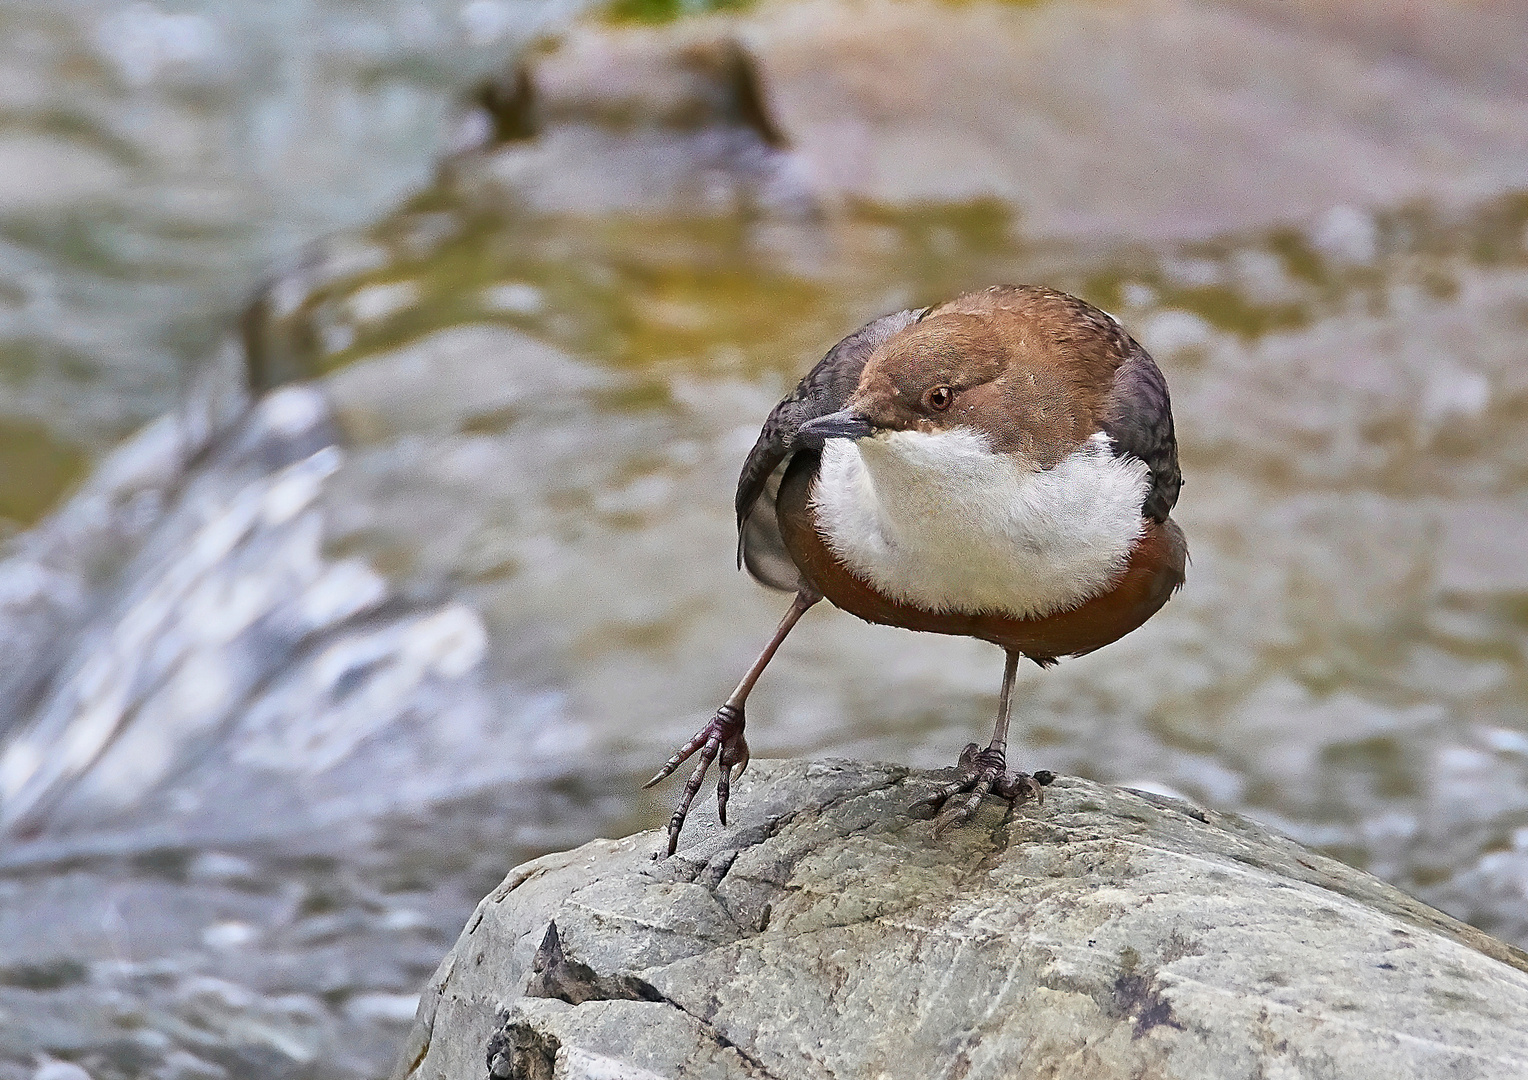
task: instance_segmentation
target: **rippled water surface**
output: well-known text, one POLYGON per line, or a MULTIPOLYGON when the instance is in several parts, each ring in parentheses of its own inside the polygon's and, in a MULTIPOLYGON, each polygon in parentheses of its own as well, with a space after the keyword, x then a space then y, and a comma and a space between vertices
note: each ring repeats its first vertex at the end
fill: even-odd
POLYGON ((254 5, 209 1, 175 4, 80 1, 55 4, 13 2, 0 6, 0 388, 0 522, 28 525, 104 448, 164 410, 220 339, 263 269, 333 229, 362 223, 428 176, 438 152, 450 142, 457 101, 475 73, 493 69, 514 43, 563 15, 557 4, 492 0, 358 4, 282 0, 254 5))
MULTIPOLYGON (((825 349, 869 317, 996 281, 1044 281, 1108 307, 1156 355, 1171 383, 1187 486, 1176 512, 1194 553, 1187 586, 1148 626, 1098 654, 1020 679, 1015 761, 1176 794, 1264 820, 1518 944, 1528 943, 1528 336, 1528 168, 1523 27, 1506 5, 1458 22, 1462 51, 1422 32, 1455 9, 1345 5, 1303 23, 1263 4, 966 7, 928 36, 927 83, 945 54, 983 71, 961 33, 1065 71, 1080 87, 963 140, 949 116, 891 130, 924 106, 905 84, 876 110, 813 113, 813 102, 880 100, 850 28, 760 15, 747 36, 757 72, 725 50, 681 70, 707 104, 697 118, 647 86, 674 80, 661 51, 602 54, 599 35, 548 60, 532 107, 505 80, 486 114, 465 107, 477 72, 558 10, 481 0, 458 4, 6 8, 6 131, 0 134, 1 515, 19 529, 0 568, 5 743, 0 752, 0 1061, 17 1077, 55 1056, 102 1076, 359 1075, 385 1071, 427 976, 477 898, 526 855, 660 823, 676 791, 636 786, 730 689, 785 607, 733 569, 732 484, 764 414, 825 349), (792 43, 821 33, 841 66, 793 69, 792 43), (754 115, 756 78, 785 135, 754 115), (46 160, 58 184, 24 182, 46 160), (1150 62, 1189 50, 1199 67, 1150 62)), ((798 627, 749 703, 749 741, 758 756, 836 754, 943 765, 990 724, 1002 663, 991 645, 904 633, 817 608, 798 627)))

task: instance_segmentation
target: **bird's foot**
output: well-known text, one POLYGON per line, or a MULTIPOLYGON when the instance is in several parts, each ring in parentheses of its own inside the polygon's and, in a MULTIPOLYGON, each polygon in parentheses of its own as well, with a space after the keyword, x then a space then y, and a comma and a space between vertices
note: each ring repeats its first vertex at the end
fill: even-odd
POLYGON ((1040 770, 1033 774, 1007 772, 1004 751, 990 747, 981 750, 974 742, 965 747, 956 766, 959 771, 958 778, 943 785, 932 795, 914 804, 914 811, 940 812, 935 827, 936 835, 968 820, 989 793, 1017 804, 1032 798, 1038 803, 1043 803, 1043 788, 1054 780, 1054 774, 1047 770, 1040 770), (964 797, 950 804, 952 797, 963 794, 964 797))
POLYGON ((721 824, 726 826, 726 812, 731 782, 742 774, 749 760, 749 749, 744 736, 745 719, 742 707, 723 704, 707 725, 700 730, 666 762, 662 769, 643 787, 651 787, 675 772, 682 763, 698 753, 698 760, 687 781, 680 802, 669 822, 667 854, 672 856, 677 848, 678 839, 692 803, 712 762, 719 759, 720 771, 716 787, 718 815, 721 824))

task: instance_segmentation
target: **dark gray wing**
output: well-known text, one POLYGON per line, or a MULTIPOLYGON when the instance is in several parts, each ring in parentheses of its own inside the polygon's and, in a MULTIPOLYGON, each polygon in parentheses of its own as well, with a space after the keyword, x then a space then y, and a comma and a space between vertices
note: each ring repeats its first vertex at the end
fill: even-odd
POLYGON ((1143 515, 1158 521, 1165 520, 1176 503, 1182 483, 1168 389, 1165 379, 1154 361, 1140 345, 1125 334, 1126 359, 1116 370, 1106 404, 1103 430, 1112 438, 1116 453, 1129 453, 1145 462, 1151 472, 1151 484, 1143 508, 1143 515))
POLYGON ((792 451, 795 434, 806 421, 840 410, 858 385, 861 371, 877 346, 919 319, 928 309, 902 311, 876 319, 842 340, 802 379, 793 392, 772 410, 743 466, 735 495, 739 537, 738 560, 760 583, 783 590, 795 590, 798 582, 797 571, 783 544, 773 510, 780 474, 792 451), (757 512, 762 505, 769 512, 757 512))

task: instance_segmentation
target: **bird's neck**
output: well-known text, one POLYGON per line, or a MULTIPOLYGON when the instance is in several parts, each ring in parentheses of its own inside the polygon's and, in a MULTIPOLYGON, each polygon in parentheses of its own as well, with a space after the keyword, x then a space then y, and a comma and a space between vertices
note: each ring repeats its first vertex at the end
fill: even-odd
POLYGON ((1074 607, 1106 591, 1117 581, 1143 528, 1141 510, 1148 484, 1148 468, 1137 459, 1113 455, 1106 436, 1096 435, 1047 470, 1020 454, 992 452, 984 435, 970 428, 935 433, 896 431, 857 441, 833 439, 825 445, 812 499, 817 523, 831 549, 852 570, 890 598, 931 610, 1035 617, 1074 607))

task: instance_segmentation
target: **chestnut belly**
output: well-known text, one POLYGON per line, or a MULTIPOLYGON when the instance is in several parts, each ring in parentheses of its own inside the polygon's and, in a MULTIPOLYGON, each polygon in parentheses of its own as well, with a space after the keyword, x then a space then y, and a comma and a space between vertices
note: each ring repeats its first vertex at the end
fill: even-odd
POLYGON ((776 505, 777 518, 786 549, 805 578, 833 604, 867 621, 922 631, 980 638, 1040 661, 1089 652, 1119 639, 1148 620, 1184 581, 1188 547, 1180 528, 1169 519, 1159 523, 1149 519, 1120 579, 1112 589, 1069 610, 1032 618, 930 611, 886 597, 846 567, 829 548, 816 525, 809 499, 820 457, 816 451, 800 451, 793 457, 779 488, 776 505))

